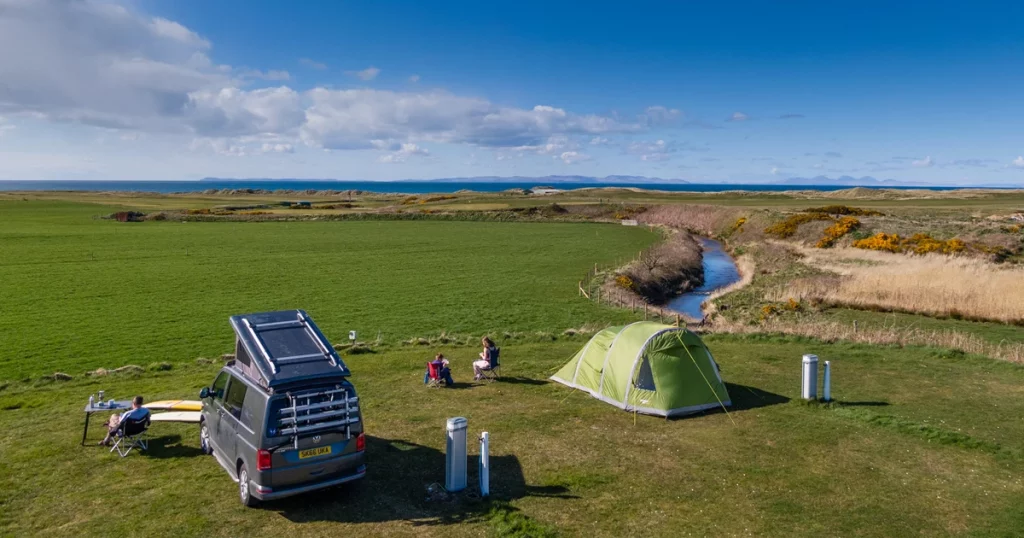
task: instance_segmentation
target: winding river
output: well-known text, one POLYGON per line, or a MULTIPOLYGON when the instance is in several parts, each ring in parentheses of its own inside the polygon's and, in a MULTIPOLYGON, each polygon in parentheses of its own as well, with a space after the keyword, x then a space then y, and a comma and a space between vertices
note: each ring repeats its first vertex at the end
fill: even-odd
POLYGON ((731 256, 725 252, 721 243, 712 239, 700 238, 704 249, 703 256, 704 284, 667 302, 667 308, 696 320, 702 319, 704 315, 701 306, 712 292, 741 280, 741 278, 737 265, 731 256))

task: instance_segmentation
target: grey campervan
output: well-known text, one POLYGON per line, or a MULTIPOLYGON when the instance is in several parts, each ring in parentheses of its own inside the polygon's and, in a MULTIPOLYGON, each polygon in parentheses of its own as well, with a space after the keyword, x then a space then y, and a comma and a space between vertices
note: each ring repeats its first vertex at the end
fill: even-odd
POLYGON ((238 484, 241 503, 251 507, 261 500, 270 500, 342 484, 365 476, 365 440, 358 396, 349 380, 350 372, 330 343, 303 310, 282 311, 234 316, 229 319, 236 334, 235 359, 226 364, 210 386, 201 390, 202 410, 200 440, 203 451, 212 455, 238 484))

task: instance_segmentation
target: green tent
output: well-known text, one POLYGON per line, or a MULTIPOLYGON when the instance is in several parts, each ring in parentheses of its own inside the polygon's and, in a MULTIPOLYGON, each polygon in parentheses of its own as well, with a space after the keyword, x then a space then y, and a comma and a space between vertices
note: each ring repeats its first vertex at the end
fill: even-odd
POLYGON ((697 335, 683 328, 646 321, 623 326, 609 327, 599 332, 564 366, 551 379, 572 387, 589 392, 594 397, 625 410, 661 416, 678 416, 732 404, 711 353, 697 335))

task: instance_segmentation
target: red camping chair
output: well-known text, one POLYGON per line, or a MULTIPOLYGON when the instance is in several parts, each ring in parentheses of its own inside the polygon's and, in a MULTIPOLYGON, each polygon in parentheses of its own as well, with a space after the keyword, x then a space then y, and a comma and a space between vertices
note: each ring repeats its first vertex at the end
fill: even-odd
POLYGON ((439 362, 429 361, 427 364, 427 374, 426 385, 430 388, 441 388, 443 381, 440 375, 442 364, 439 362))

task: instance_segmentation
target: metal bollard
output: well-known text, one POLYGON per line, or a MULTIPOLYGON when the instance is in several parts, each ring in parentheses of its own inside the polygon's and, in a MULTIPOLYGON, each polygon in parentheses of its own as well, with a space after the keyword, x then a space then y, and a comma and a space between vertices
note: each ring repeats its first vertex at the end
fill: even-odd
POLYGON ((485 497, 489 496, 489 432, 482 432, 480 439, 480 461, 479 476, 481 497, 485 497))
POLYGON ((806 400, 812 400, 817 398, 817 374, 818 356, 811 354, 803 355, 802 362, 802 378, 801 397, 806 400))
POLYGON ((445 487, 448 492, 456 492, 465 489, 467 484, 467 438, 468 420, 462 417, 448 418, 446 430, 447 435, 446 450, 446 478, 445 487))
POLYGON ((830 362, 825 360, 824 364, 823 379, 823 401, 827 402, 831 401, 830 388, 830 362))

